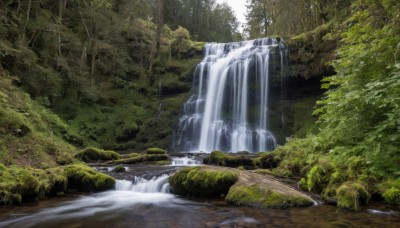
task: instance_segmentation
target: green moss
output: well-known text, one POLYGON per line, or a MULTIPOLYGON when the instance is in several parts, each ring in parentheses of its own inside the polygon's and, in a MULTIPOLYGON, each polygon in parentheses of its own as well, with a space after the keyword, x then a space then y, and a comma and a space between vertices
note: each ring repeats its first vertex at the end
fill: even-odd
POLYGON ((166 154, 167 152, 168 151, 158 148, 149 148, 146 150, 146 154, 166 154))
POLYGON ((249 169, 254 168, 255 166, 253 159, 247 154, 243 153, 236 155, 237 156, 227 154, 223 152, 219 151, 213 151, 209 156, 204 159, 204 164, 211 164, 220 166, 235 167, 243 166, 244 168, 249 169))
POLYGON ((65 191, 67 184, 67 178, 62 173, 61 168, 55 168, 44 170, 36 169, 28 167, 22 167, 14 166, 6 167, 2 164, 0 164, 0 202, 4 204, 10 204, 31 201, 39 199, 58 191, 65 191))
POLYGON ((254 171, 256 172, 255 173, 263 175, 275 175, 274 172, 268 169, 258 169, 254 171))
POLYGON ((294 196, 285 195, 278 192, 267 189, 260 188, 257 184, 253 184, 249 186, 242 186, 240 185, 232 187, 229 192, 225 199, 229 203, 235 205, 247 206, 269 208, 275 208, 280 209, 284 208, 295 207, 308 206, 314 203, 308 199, 304 197, 294 196))
POLYGON ((167 160, 163 161, 157 161, 152 164, 157 165, 163 166, 172 164, 171 163, 171 161, 167 160))
POLYGON ((400 204, 400 179, 392 179, 379 184, 380 192, 387 203, 399 206, 400 204))
POLYGON ((363 204, 367 204, 370 198, 370 196, 369 192, 365 189, 364 185, 358 182, 352 182, 348 181, 350 182, 346 182, 342 185, 336 190, 337 200, 338 198, 337 206, 343 208, 349 209, 357 211, 360 210, 360 205, 363 204))
POLYGON ((69 165, 64 168, 64 174, 68 179, 68 189, 76 189, 79 191, 87 192, 92 191, 101 191, 106 190, 113 189, 115 185, 115 179, 109 176, 102 173, 98 172, 92 168, 83 164, 72 164, 74 165, 69 165))
POLYGON ((191 168, 186 168, 177 172, 169 178, 170 183, 172 187, 174 193, 180 195, 188 195, 198 197, 218 197, 222 195, 226 195, 232 185, 236 182, 238 178, 237 174, 230 171, 224 171, 208 170, 201 167, 189 167, 191 168))
POLYGON ((124 154, 124 158, 131 158, 136 157, 140 155, 139 153, 130 153, 125 155, 124 154))
POLYGON ((117 166, 111 171, 116 172, 126 172, 126 171, 125 167, 124 167, 120 165, 117 166))
POLYGON ((121 159, 107 162, 107 164, 133 164, 145 162, 149 162, 164 161, 168 160, 169 158, 167 155, 163 154, 143 154, 145 155, 141 155, 134 157, 121 159))
POLYGON ((97 161, 99 160, 104 161, 120 159, 121 157, 119 154, 113 151, 108 151, 102 150, 97 148, 89 147, 76 154, 75 157, 81 160, 86 162, 91 161, 97 161))

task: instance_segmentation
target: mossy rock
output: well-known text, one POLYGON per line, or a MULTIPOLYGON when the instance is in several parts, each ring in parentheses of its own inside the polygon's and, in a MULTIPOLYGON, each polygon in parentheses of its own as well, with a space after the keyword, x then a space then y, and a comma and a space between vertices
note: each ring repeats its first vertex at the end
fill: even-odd
POLYGON ((52 195, 56 192, 65 190, 67 185, 67 178, 64 176, 61 168, 53 168, 45 170, 31 168, 29 167, 23 167, 13 166, 7 167, 0 163, 0 203, 7 205, 8 204, 33 201, 43 198, 48 195, 52 195))
POLYGON ((113 151, 109 151, 103 150, 96 148, 90 147, 83 150, 74 156, 77 158, 85 162, 96 161, 103 161, 116 160, 121 158, 121 156, 117 153, 113 151))
POLYGON ((189 167, 191 168, 186 168, 177 172, 169 178, 170 183, 175 194, 186 196, 186 195, 198 197, 219 197, 227 194, 230 188, 237 180, 238 176, 235 172, 229 171, 214 170, 210 170, 204 167, 189 167))
POLYGON ((309 206, 313 204, 313 203, 310 199, 300 196, 284 194, 270 189, 261 187, 256 184, 253 184, 249 186, 242 186, 240 185, 232 187, 229 192, 225 199, 229 203, 235 205, 268 208, 282 209, 292 207, 298 207, 309 206))
POLYGON ((72 164, 74 165, 69 165, 64 168, 64 174, 68 179, 68 189, 75 189, 79 191, 86 192, 90 192, 95 191, 95 192, 113 189, 115 186, 115 179, 105 174, 98 172, 92 168, 86 165, 82 164, 72 164))
POLYGON ((143 162, 147 163, 152 162, 165 161, 169 160, 169 159, 168 155, 164 154, 145 154, 134 157, 128 158, 127 158, 106 162, 106 164, 130 164, 143 163, 143 162))
POLYGON ((145 153, 148 154, 166 154, 167 152, 168 151, 158 148, 148 148, 145 153))
POLYGON ((130 153, 123 156, 125 158, 131 158, 136 157, 140 155, 139 153, 130 153))
POLYGON ((232 167, 238 167, 242 166, 243 168, 250 169, 255 167, 255 163, 253 159, 249 155, 249 154, 241 152, 241 153, 235 156, 234 155, 230 155, 220 151, 213 151, 210 155, 205 158, 203 162, 205 164, 209 164, 221 166, 232 167))
POLYGON ((116 166, 115 169, 114 167, 112 171, 115 172, 126 172, 126 171, 125 167, 124 167, 120 165, 116 166))
POLYGON ((369 203, 368 202, 371 196, 362 183, 358 182, 356 182, 348 181, 343 184, 336 190, 337 202, 337 206, 342 208, 349 209, 357 211, 361 209, 361 205, 364 204, 364 205, 369 203))

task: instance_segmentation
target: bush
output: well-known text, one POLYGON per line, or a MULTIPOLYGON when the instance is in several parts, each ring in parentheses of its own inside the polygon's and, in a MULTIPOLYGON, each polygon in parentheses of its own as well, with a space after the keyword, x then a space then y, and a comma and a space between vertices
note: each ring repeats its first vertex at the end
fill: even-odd
POLYGON ((349 209, 357 211, 360 210, 360 205, 363 204, 367 204, 370 198, 370 194, 368 192, 365 188, 364 185, 358 182, 352 182, 348 181, 350 182, 346 182, 337 189, 336 193, 338 201, 337 204, 338 207, 349 209))

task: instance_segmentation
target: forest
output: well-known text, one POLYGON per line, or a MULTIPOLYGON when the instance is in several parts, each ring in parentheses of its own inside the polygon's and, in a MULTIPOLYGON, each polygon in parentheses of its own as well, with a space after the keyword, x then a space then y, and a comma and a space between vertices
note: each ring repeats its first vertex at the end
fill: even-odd
POLYGON ((187 183, 205 178, 208 187, 215 188, 211 195, 227 195, 226 202, 238 205, 255 205, 250 203, 237 203, 236 198, 255 199, 255 189, 242 190, 236 186, 235 172, 251 169, 260 174, 273 177, 295 179, 299 190, 318 195, 322 201, 358 212, 372 201, 388 205, 398 211, 400 199, 400 2, 396 0, 246 0, 246 23, 240 23, 229 1, 197 0, 1 0, 0 5, 0 204, 5 205, 16 205, 66 193, 72 189, 81 192, 96 192, 115 188, 117 177, 91 168, 92 164, 126 164, 147 163, 165 165, 179 152, 173 146, 184 104, 195 91, 197 64, 201 63, 207 46, 217 43, 235 43, 269 37, 283 43, 289 52, 287 68, 274 66, 271 73, 284 72, 285 77, 272 80, 271 94, 280 91, 281 95, 271 95, 269 105, 279 107, 279 114, 273 110, 269 112, 271 132, 276 132, 277 144, 273 151, 222 153, 217 150, 206 156, 205 163, 236 168, 240 171, 228 171, 209 176, 210 170, 195 169, 197 180, 191 180, 189 169, 170 178, 170 182, 176 194, 198 196, 195 189, 188 189, 187 183), (219 192, 223 187, 211 187, 216 177, 228 181, 229 192, 219 192))

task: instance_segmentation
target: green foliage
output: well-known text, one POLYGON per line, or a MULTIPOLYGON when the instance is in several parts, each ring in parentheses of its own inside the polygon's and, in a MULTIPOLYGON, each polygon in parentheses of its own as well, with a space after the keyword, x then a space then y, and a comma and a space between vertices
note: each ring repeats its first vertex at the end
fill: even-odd
POLYGON ((35 169, 27 167, 22 167, 14 166, 6 167, 2 164, 0 164, 0 202, 6 205, 16 203, 31 201, 35 200, 39 198, 43 198, 55 191, 64 191, 67 186, 67 178, 62 175, 62 170, 55 168, 45 170, 35 169))
POLYGON ((379 188, 380 188, 379 192, 381 193, 386 202, 387 202, 390 204, 396 205, 399 206, 400 204, 400 179, 391 179, 380 184, 379 188))
MULTIPOLYGON (((388 1, 358 0, 352 2, 351 10, 348 14, 349 19, 339 26, 347 26, 340 33, 341 42, 336 54, 336 60, 331 63, 338 75, 325 78, 323 88, 328 89, 323 99, 318 102, 314 113, 319 115, 319 123, 320 131, 314 135, 309 135, 304 139, 290 140, 287 145, 277 148, 276 154, 283 159, 280 165, 274 172, 286 175, 302 175, 301 185, 311 190, 322 193, 325 198, 333 197, 338 199, 338 206, 358 210, 361 203, 368 203, 369 194, 381 194, 387 202, 396 203, 397 188, 389 181, 398 178, 399 170, 399 118, 400 108, 398 96, 400 92, 400 70, 398 48, 400 41, 399 29, 398 25, 400 21, 399 12, 391 10, 400 6, 398 1, 388 1)), ((331 24, 337 27, 340 22, 333 20, 331 24)))
POLYGON ((202 41, 225 42, 233 41, 238 35, 238 28, 239 24, 232 10, 228 4, 224 3, 218 3, 215 1, 201 1, 179 0, 168 0, 168 3, 164 4, 164 17, 166 24, 170 25, 173 29, 178 28, 181 26, 187 29, 195 40, 202 41))
POLYGON ((174 193, 180 195, 187 195, 199 197, 219 197, 227 194, 230 187, 236 182, 238 177, 237 174, 230 171, 225 171, 209 170, 199 167, 189 167, 181 170, 177 172, 169 178, 170 183, 172 187, 174 193))
POLYGON ((350 209, 357 211, 360 210, 360 205, 363 204, 367 204, 370 198, 370 194, 368 192, 362 184, 358 182, 345 182, 344 184, 339 187, 336 191, 337 192, 338 204, 337 202, 338 207, 350 209))
POLYGON ((267 152, 262 154, 259 160, 259 167, 266 169, 270 169, 275 168, 278 166, 281 161, 280 160, 276 158, 275 154, 270 152, 267 152))
POLYGON ((76 154, 75 157, 76 158, 86 162, 91 161, 96 161, 100 160, 103 161, 116 160, 121 158, 121 156, 117 153, 113 151, 108 151, 102 150, 97 148, 89 147, 76 154))
POLYGON ((240 185, 232 187, 226 197, 226 201, 231 204, 255 207, 272 208, 280 209, 292 207, 299 207, 312 205, 312 202, 308 199, 303 197, 295 196, 291 196, 286 194, 282 194, 279 192, 261 188, 257 184, 253 184, 249 186, 244 186, 240 185))
POLYGON ((158 148, 148 148, 145 153, 148 154, 166 154, 167 152, 168 151, 158 148))
POLYGON ((34 167, 45 168, 54 166, 60 162, 65 164, 74 160, 71 154, 77 149, 63 140, 78 144, 82 142, 80 138, 69 128, 67 124, 56 115, 36 101, 34 101, 24 92, 17 88, 10 85, 9 81, 11 77, 8 76, 0 77, 0 83, 3 87, 0 96, 0 152, 1 150, 0 162, 8 165, 12 164, 33 166, 34 167))

